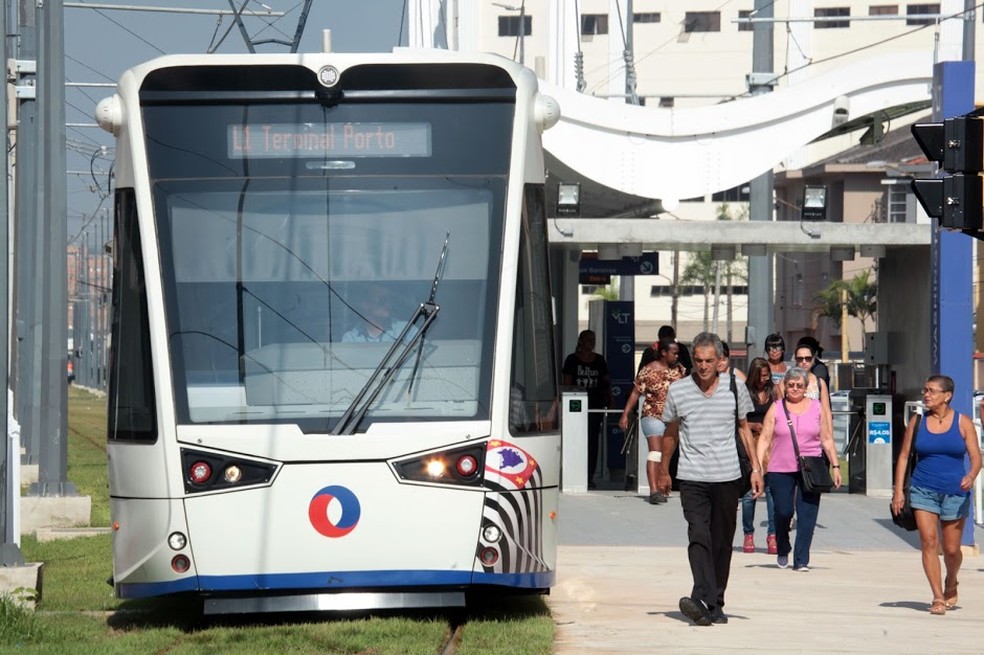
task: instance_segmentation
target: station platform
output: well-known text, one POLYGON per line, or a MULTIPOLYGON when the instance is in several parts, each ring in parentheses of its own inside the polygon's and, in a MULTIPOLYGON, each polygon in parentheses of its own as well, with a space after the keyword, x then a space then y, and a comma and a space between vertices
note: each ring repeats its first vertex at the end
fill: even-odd
MULTIPOLYGON (((756 510, 756 553, 742 553, 740 515, 726 603, 727 625, 695 626, 678 611, 678 598, 689 594, 692 581, 686 550, 686 526, 676 491, 667 504, 653 506, 636 493, 604 489, 583 494, 561 494, 557 583, 547 601, 557 625, 555 655, 661 653, 780 652, 812 653, 981 652, 981 618, 984 614, 984 557, 967 555, 961 569, 958 607, 942 616, 928 614, 931 593, 922 568, 917 534, 896 529, 889 516, 888 500, 839 491, 823 497, 811 552, 810 573, 779 569, 765 550, 765 502, 760 498, 756 510)), ((984 530, 977 526, 974 538, 979 545, 984 539, 984 530)))

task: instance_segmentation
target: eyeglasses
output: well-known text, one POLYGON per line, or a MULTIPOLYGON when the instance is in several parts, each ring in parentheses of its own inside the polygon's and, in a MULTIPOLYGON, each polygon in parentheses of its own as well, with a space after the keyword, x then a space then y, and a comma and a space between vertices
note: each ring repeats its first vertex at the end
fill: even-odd
POLYGON ((813 361, 814 357, 812 356, 798 356, 794 358, 797 362, 802 361, 808 362, 813 361))
POLYGON ((927 387, 925 387, 921 389, 923 395, 924 394, 934 394, 943 393, 943 389, 938 389, 927 387))
POLYGON ((776 350, 780 351, 784 350, 784 346, 780 344, 772 344, 767 346, 767 350, 776 350))
POLYGON ((806 386, 804 383, 800 382, 790 382, 785 385, 787 389, 788 388, 805 388, 806 386))

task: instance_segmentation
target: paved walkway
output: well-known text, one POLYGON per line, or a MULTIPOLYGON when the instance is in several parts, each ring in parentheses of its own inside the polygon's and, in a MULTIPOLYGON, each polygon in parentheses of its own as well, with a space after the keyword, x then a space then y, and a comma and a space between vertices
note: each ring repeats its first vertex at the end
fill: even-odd
MULTIPOLYGON (((740 550, 741 530, 739 523, 726 608, 730 624, 696 628, 677 610, 678 597, 689 594, 692 582, 686 554, 686 528, 676 493, 667 505, 653 507, 634 494, 604 491, 562 496, 560 506, 560 540, 557 583, 547 600, 557 624, 556 655, 590 654, 763 652, 831 653, 984 652, 984 557, 966 556, 962 570, 959 607, 941 617, 927 613, 931 595, 921 567, 917 535, 897 530, 888 517, 888 500, 843 493, 830 494, 823 499, 811 559, 811 573, 777 569, 774 557, 764 553, 764 527, 756 527, 759 552, 747 555, 740 550)), ((756 526, 765 520, 764 500, 757 507, 756 526)), ((978 545, 984 540, 984 532, 977 530, 978 545)))

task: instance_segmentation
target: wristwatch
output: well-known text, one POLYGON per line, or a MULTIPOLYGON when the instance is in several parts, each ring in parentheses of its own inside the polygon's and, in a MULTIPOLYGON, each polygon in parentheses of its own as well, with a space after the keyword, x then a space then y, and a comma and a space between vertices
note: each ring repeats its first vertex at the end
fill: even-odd
POLYGON ((830 468, 837 469, 841 468, 840 467, 840 465, 834 465, 830 468))

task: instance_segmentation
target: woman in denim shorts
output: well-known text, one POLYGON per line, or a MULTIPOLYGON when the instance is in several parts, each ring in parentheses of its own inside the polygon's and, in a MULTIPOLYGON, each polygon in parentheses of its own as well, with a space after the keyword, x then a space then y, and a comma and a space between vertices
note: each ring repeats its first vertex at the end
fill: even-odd
MULTIPOLYGON (((958 603, 958 573, 962 563, 961 538, 970 505, 970 492, 982 465, 981 453, 977 435, 970 416, 958 414, 950 405, 954 392, 954 382, 949 376, 935 375, 928 378, 922 389, 925 411, 915 436, 916 463, 910 481, 910 504, 913 509, 921 541, 922 561, 933 595, 929 610, 933 615, 944 615, 947 609, 953 609, 958 603), (943 581, 938 553, 940 532, 942 535, 942 551, 946 574, 943 581), (967 456, 970 462, 969 470, 965 463, 967 456)), ((905 470, 913 440, 917 420, 914 415, 907 427, 897 463, 891 512, 897 514, 905 501, 903 489, 905 470)))
POLYGON ((628 428, 630 414, 636 411, 639 398, 645 397, 640 425, 642 434, 646 437, 649 449, 646 468, 650 491, 649 503, 654 504, 666 503, 667 497, 656 489, 656 468, 662 457, 661 447, 662 437, 667 429, 661 418, 669 385, 685 376, 685 370, 678 360, 679 346, 674 339, 665 338, 660 340, 653 346, 655 359, 641 367, 636 376, 633 387, 618 424, 623 431, 628 428))

